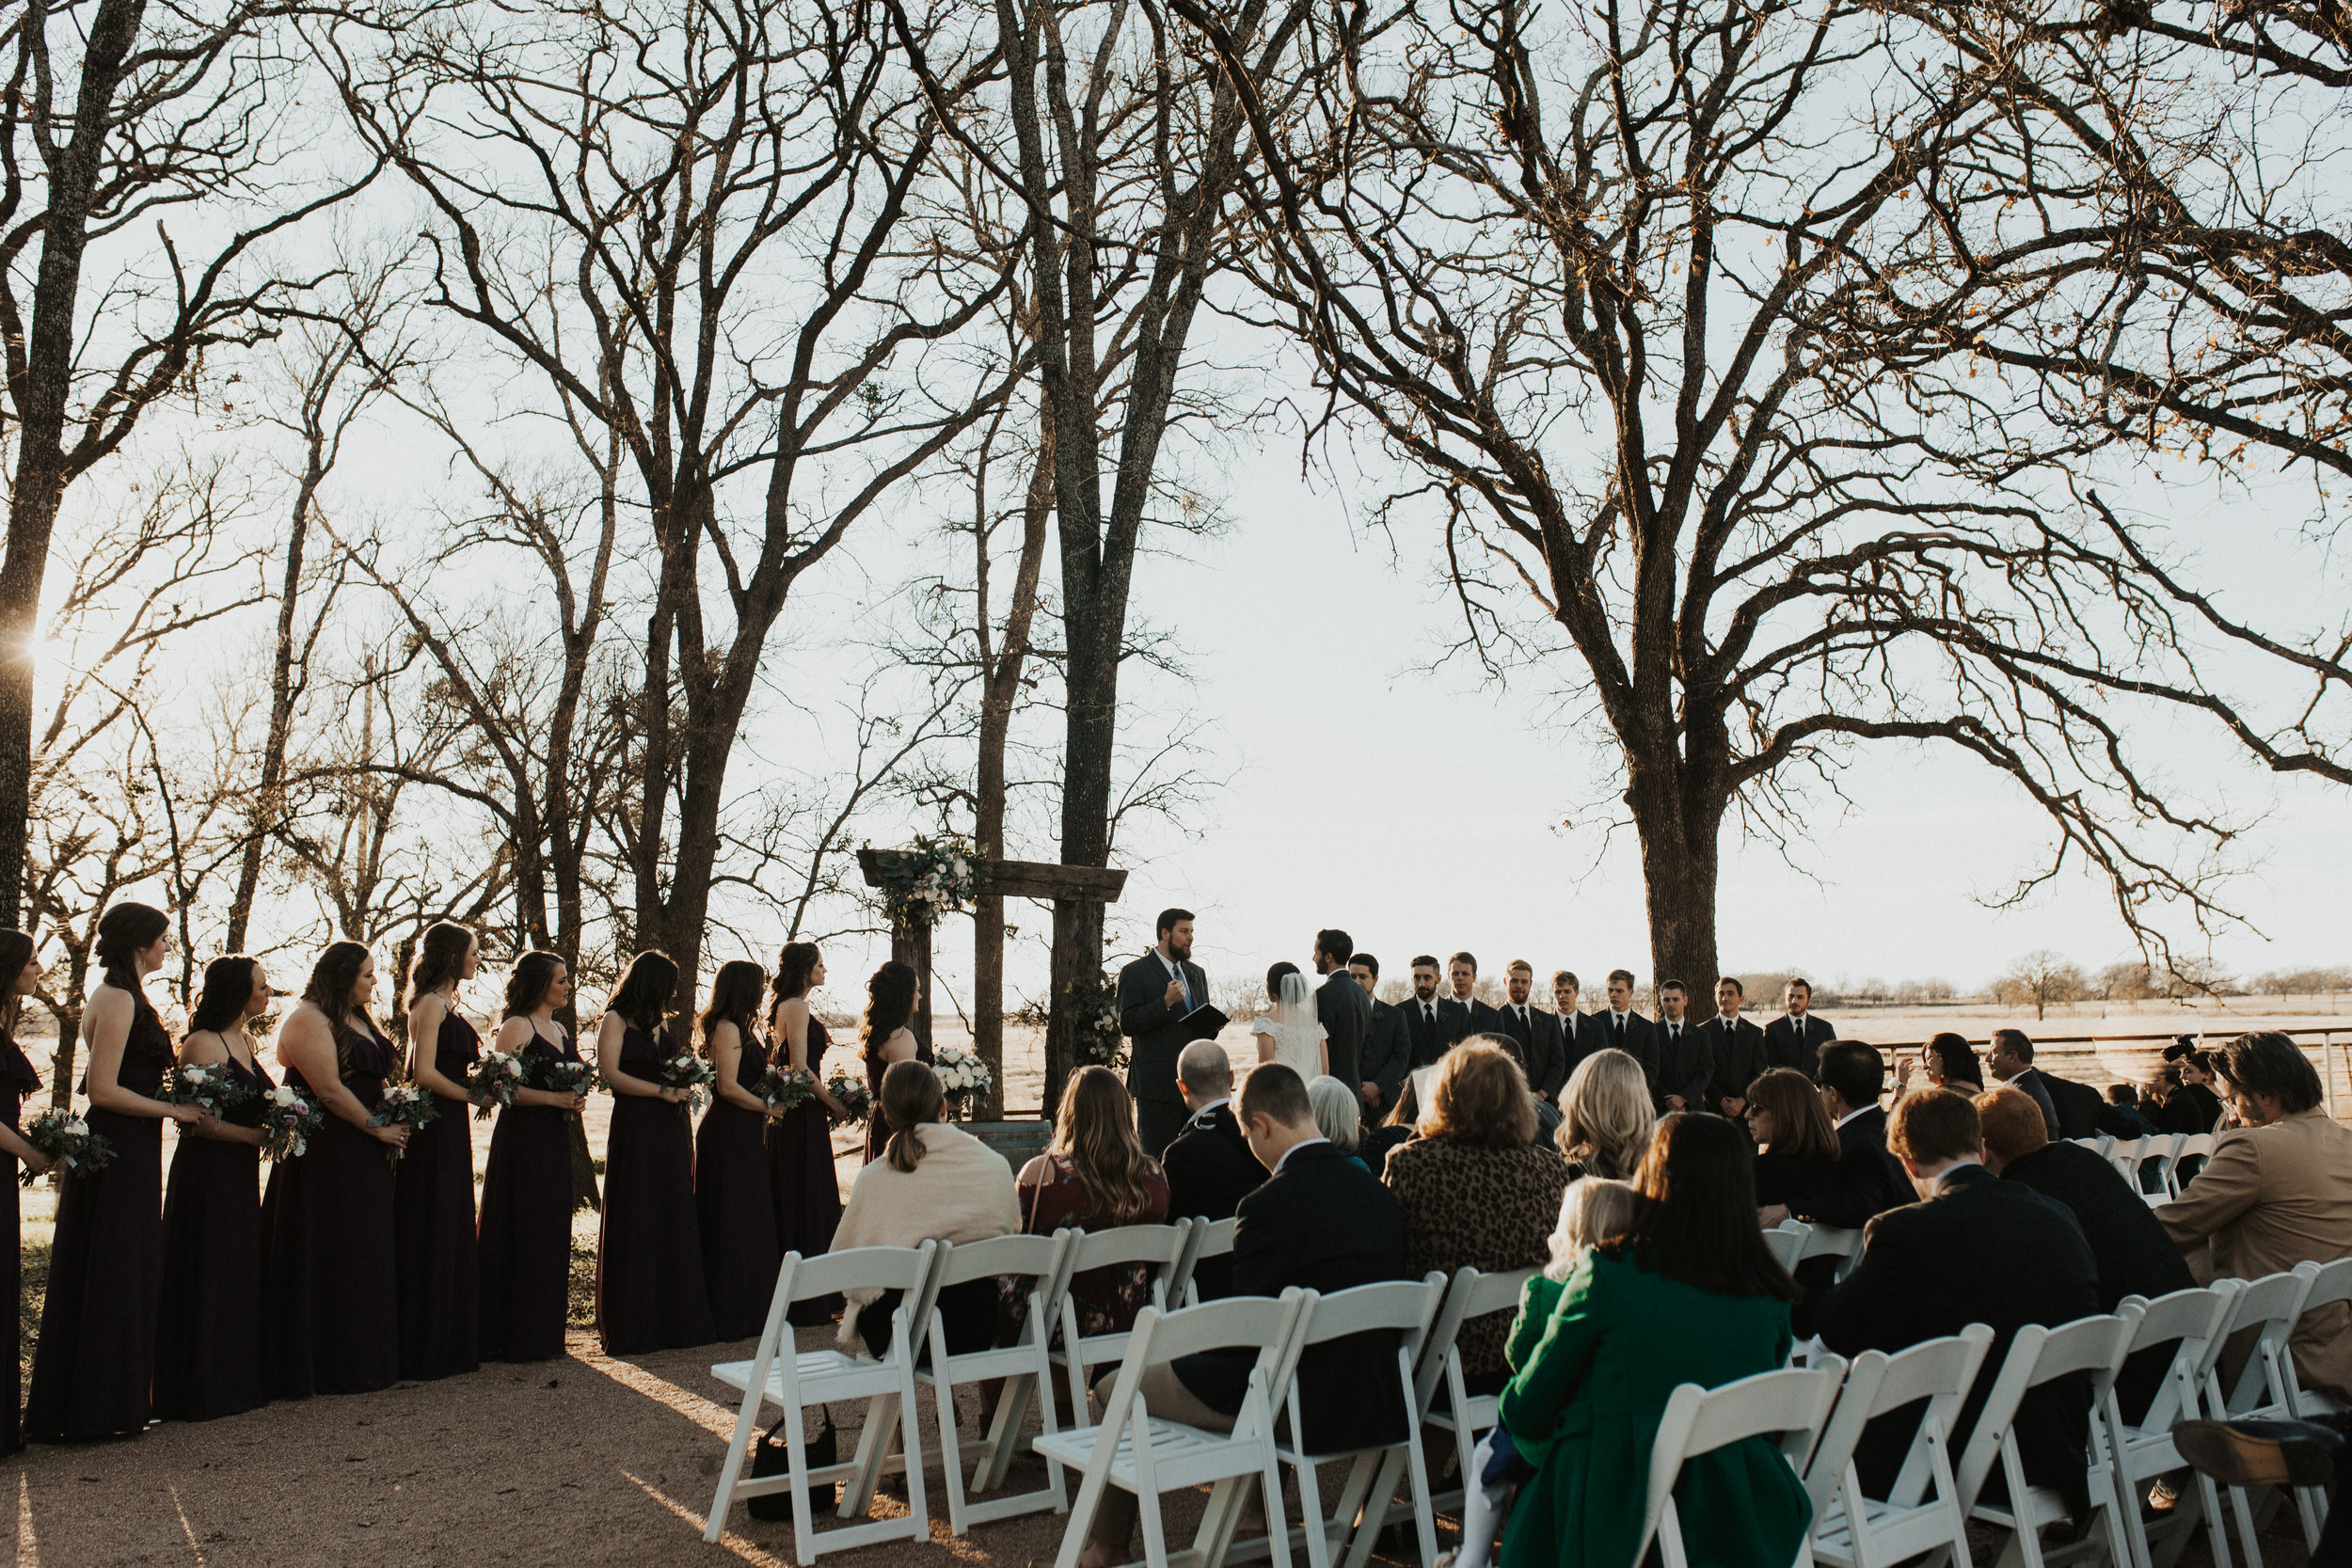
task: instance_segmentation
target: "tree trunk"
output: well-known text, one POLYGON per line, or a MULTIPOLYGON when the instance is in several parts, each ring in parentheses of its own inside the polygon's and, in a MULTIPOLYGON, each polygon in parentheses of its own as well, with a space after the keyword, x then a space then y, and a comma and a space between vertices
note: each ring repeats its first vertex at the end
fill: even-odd
POLYGON ((1727 800, 1692 798, 1701 793, 1687 781, 1670 749, 1662 763, 1646 765, 1628 752, 1633 784, 1627 793, 1642 850, 1654 986, 1670 979, 1681 980, 1697 996, 1710 993, 1718 974, 1716 898, 1720 865, 1719 836, 1727 800))
POLYGON ((294 703, 294 635, 311 502, 316 487, 314 450, 313 469, 295 499, 287 543, 272 670, 270 712, 256 789, 247 816, 236 885, 228 914, 225 952, 244 953, 268 836, 282 818, 285 763, 294 703))
MULTIPOLYGON (((74 359, 75 320, 93 190, 103 164, 102 151, 126 61, 138 40, 145 0, 101 0, 85 48, 71 138, 51 164, 33 309, 25 344, 24 380, 10 389, 19 463, 10 493, 5 560, 0 562, 0 927, 20 925, 28 839, 29 788, 35 673, 30 651, 37 639, 40 600, 54 528, 70 478, 62 438, 74 359)), ((20 17, 20 26, 40 25, 40 17, 20 17)))
POLYGON ((1077 1020, 1065 1003, 1073 986, 1101 973, 1105 906, 1094 899, 1070 900, 1057 900, 1054 911, 1051 974, 1054 1000, 1047 1037, 1043 1108, 1049 1120, 1056 1113, 1064 1087, 1075 1066, 1077 1020))

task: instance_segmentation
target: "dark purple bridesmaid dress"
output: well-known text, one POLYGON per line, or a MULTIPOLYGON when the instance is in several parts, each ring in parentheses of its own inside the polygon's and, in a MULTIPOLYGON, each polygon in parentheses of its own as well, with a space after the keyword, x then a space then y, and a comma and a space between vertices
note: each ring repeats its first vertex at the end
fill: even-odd
MULTIPOLYGON (((866 1161, 870 1164, 881 1158, 887 1139, 887 1132, 881 1111, 882 1080, 891 1064, 875 1055, 866 1054, 861 1056, 869 1091, 873 1098, 872 1115, 868 1124, 866 1161)), ((915 1059, 928 1064, 934 1060, 931 1046, 917 1037, 915 1059)))
MULTIPOLYGON (((705 1277, 715 1336, 720 1341, 753 1338, 762 1333, 782 1257, 764 1142, 766 1116, 716 1097, 703 1117, 697 1139, 694 1184, 705 1277)), ((739 1055, 737 1083, 747 1090, 755 1088, 768 1063, 748 1038, 739 1055)))
MULTIPOLYGON (((161 1208, 161 1120, 92 1107, 85 1115, 90 1129, 109 1140, 115 1158, 103 1169, 66 1178, 60 1194, 49 1279, 24 1415, 25 1435, 32 1441, 55 1441, 137 1433, 148 1424, 163 1243, 161 1208)), ((169 1037, 144 997, 135 997, 135 1016, 126 1040, 117 1083, 130 1092, 152 1097, 173 1059, 169 1037)))
MULTIPOLYGON (((552 1106, 505 1106, 499 1113, 485 1168, 479 1230, 479 1352, 483 1362, 542 1360, 564 1354, 567 1309, 573 1192, 570 1113, 552 1106)), ((565 1035, 561 1051, 536 1034, 518 1054, 531 1061, 580 1060, 573 1040, 565 1035)))
MULTIPOLYGON (((205 1138, 184 1131, 175 1145, 164 1209, 165 1237, 153 1381, 153 1414, 157 1419, 203 1420, 242 1413, 265 1403, 258 1327, 262 1243, 258 1176, 261 1149, 253 1145, 205 1138)), ((253 1097, 225 1111, 223 1120, 247 1128, 259 1125, 262 1096, 276 1085, 264 1068, 238 1063, 231 1055, 226 1066, 253 1097)))
MULTIPOLYGON (((693 1188, 693 1139, 688 1107, 651 1097, 615 1095, 610 1123, 596 1280, 596 1311, 600 1339, 607 1355, 628 1355, 711 1343, 717 1338, 708 1300, 693 1188)), ((629 1076, 656 1083, 660 1062, 675 1053, 670 1029, 663 1027, 657 1041, 631 1024, 623 1035, 619 1066, 629 1076)))
MULTIPOLYGON (((472 1106, 467 1101, 437 1097, 440 1116, 414 1132, 396 1172, 394 1227, 398 1304, 400 1377, 426 1381, 477 1370, 480 1363, 477 1328, 480 1297, 471 1144, 472 1106)), ((434 1047, 435 1067, 445 1078, 461 1085, 481 1055, 479 1037, 472 1025, 452 1009, 443 1017, 434 1047)))
MULTIPOLYGON (((812 1098, 770 1120, 766 1134, 779 1252, 797 1252, 805 1259, 829 1251, 842 1212, 830 1138, 830 1126, 823 1107, 812 1098)), ((837 1295, 796 1303, 789 1322, 802 1326, 827 1322, 839 1314, 842 1303, 837 1295)), ((821 1082, 825 1076, 822 1062, 830 1041, 823 1023, 812 1013, 808 1021, 806 1067, 821 1082)), ((788 1062, 788 1045, 779 1037, 773 1048, 774 1063, 788 1062)))
MULTIPOLYGON (((24 1446, 21 1385, 12 1352, 21 1341, 20 1304, 22 1288, 21 1225, 19 1164, 13 1155, 0 1155, 0 1188, 4 1188, 10 1243, 4 1266, 0 1266, 0 1291, 5 1291, 5 1301, 0 1303, 0 1323, 5 1323, 5 1344, 11 1352, 11 1390, 0 1426, 0 1453, 19 1452, 24 1446)), ((27 1057, 12 1038, 0 1034, 0 1120, 21 1134, 21 1118, 24 1099, 40 1088, 41 1082, 27 1057)))
MULTIPOLYGON (((394 1171, 388 1146, 329 1111, 302 1156, 274 1164, 263 1204, 264 1250, 262 1314, 264 1385, 272 1399, 373 1391, 389 1386, 399 1375, 393 1236, 394 1171)), ((372 1029, 353 1040, 342 1085, 371 1112, 378 1106, 398 1057, 390 1041, 372 1029)))

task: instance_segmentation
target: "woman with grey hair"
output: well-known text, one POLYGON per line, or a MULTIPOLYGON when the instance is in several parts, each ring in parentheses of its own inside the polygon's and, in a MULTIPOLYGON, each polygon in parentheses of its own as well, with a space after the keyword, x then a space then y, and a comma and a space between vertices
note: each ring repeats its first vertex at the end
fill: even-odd
POLYGON ((1335 1076, 1322 1075, 1310 1079, 1305 1087, 1320 1132, 1336 1148, 1362 1161, 1358 1151, 1362 1139, 1359 1094, 1335 1076))

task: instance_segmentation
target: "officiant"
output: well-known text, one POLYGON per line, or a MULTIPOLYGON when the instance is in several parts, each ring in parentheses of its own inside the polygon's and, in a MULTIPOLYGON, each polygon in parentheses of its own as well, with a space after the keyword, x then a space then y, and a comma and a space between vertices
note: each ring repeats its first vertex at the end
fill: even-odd
POLYGON ((1201 1035, 1202 1024, 1186 1017, 1210 1003, 1206 973, 1190 961, 1195 916, 1188 911, 1168 908, 1156 918, 1156 948, 1123 967, 1119 979, 1118 999, 1120 1031, 1131 1039, 1128 1087, 1137 1105, 1137 1132, 1147 1152, 1155 1160, 1182 1131, 1188 1115, 1178 1087, 1177 1058, 1184 1046, 1201 1035))

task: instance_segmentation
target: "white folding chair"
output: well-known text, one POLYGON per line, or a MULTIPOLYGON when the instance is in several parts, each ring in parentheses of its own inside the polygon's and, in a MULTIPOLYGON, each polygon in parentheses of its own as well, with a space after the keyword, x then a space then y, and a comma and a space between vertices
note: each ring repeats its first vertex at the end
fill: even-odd
POLYGON ((1673 1493, 1685 1461, 1754 1436, 1774 1436, 1792 1470, 1800 1473, 1836 1398, 1846 1369, 1841 1359, 1830 1355, 1810 1369, 1775 1370, 1747 1377, 1708 1391, 1692 1383, 1677 1386, 1670 1397, 1652 1446, 1644 1524, 1630 1560, 1642 1562, 1654 1538, 1665 1568, 1690 1568, 1673 1493))
MULTIPOLYGON (((2341 1302, 2352 1302, 2352 1257, 2325 1263, 2310 1262, 2299 1264, 2294 1272, 2303 1274, 2309 1272, 2311 1282, 2298 1310, 2298 1318, 2312 1313, 2314 1309, 2341 1302)), ((2307 1419, 2342 1412, 2346 1408, 2343 1403, 2321 1391, 2300 1387, 2298 1373, 2296 1388, 2299 1409, 2307 1419)))
POLYGON ((2162 1568, 2169 1568, 2202 1519, 2209 1534, 2215 1568, 2231 1568, 2231 1558, 2216 1484, 2209 1477, 2194 1473, 2196 1495, 2183 1496, 2169 1513, 2152 1520, 2144 1514, 2141 1502, 2146 1485, 2161 1476, 2188 1468, 2172 1444, 2171 1429, 2178 1421, 2201 1416, 2201 1389, 2223 1347, 2224 1329, 2244 1282, 2225 1279, 2213 1286, 2172 1292, 2155 1300, 2127 1296, 2124 1305, 2137 1305, 2143 1311, 2126 1355, 2173 1342, 2176 1352, 2150 1407, 2137 1423, 2125 1420, 2116 1395, 2093 1408, 2093 1421, 2104 1423, 2109 1453, 2116 1466, 2118 1499, 2134 1568, 2155 1568, 2154 1545, 2166 1547, 2162 1568))
POLYGON ((2138 1170, 2133 1174, 2133 1186, 2158 1203, 2172 1196, 2169 1184, 2169 1174, 2177 1161, 2179 1149, 2185 1138, 2185 1134, 2156 1134, 2142 1140, 2138 1170))
POLYGON ((712 1376, 742 1393, 737 1422, 707 1524, 705 1541, 717 1543, 734 1500, 788 1490, 791 1496, 796 1557, 803 1565, 815 1563, 818 1553, 894 1540, 928 1541, 929 1531, 917 1426, 911 1319, 935 1266, 938 1244, 927 1241, 919 1248, 861 1247, 804 1259, 797 1252, 785 1255, 757 1351, 751 1360, 713 1365, 712 1376), (893 1315, 889 1351, 879 1359, 830 1349, 797 1354, 786 1320, 792 1304, 862 1290, 902 1292, 893 1315), (836 1517, 854 1520, 867 1512, 895 1414, 903 1449, 914 1459, 906 1465, 909 1513, 903 1517, 846 1526, 818 1534, 808 1501, 807 1487, 846 1481, 836 1517), (858 1451, 851 1461, 809 1470, 803 1413, 809 1405, 859 1399, 868 1402, 858 1451), (785 1474, 747 1480, 741 1474, 764 1401, 782 1405, 788 1465, 785 1474))
POLYGON ((1864 1234, 1861 1229, 1817 1224, 1812 1225, 1807 1235, 1798 1247, 1794 1266, 1817 1257, 1829 1256, 1841 1259, 1836 1270, 1836 1278, 1842 1280, 1851 1271, 1861 1255, 1864 1234))
POLYGON ((1877 1351, 1862 1353, 1849 1368, 1836 1409, 1805 1467, 1805 1484, 1815 1509, 1811 1548, 1815 1560, 1849 1568, 1886 1568, 1922 1553, 1948 1551, 1959 1568, 1972 1568, 1965 1537, 1966 1512, 1959 1493, 1949 1444, 1954 1422, 1994 1337, 1988 1325, 1969 1324, 1960 1335, 1922 1342, 1891 1356, 1877 1351), (1928 1403, 1899 1473, 1883 1502, 1866 1496, 1853 1456, 1867 1422, 1922 1399, 1928 1403))
POLYGON ((1042 1426, 1048 1435, 1057 1430, 1049 1352, 1053 1320, 1045 1299, 1057 1282, 1066 1279, 1065 1259, 1078 1233, 1067 1228, 1051 1237, 1008 1235, 958 1246, 943 1243, 940 1263, 934 1271, 927 1325, 930 1359, 914 1375, 934 1389, 951 1531, 964 1536, 971 1526, 1041 1511, 1066 1512, 1068 1506, 1061 1466, 1049 1461, 1047 1488, 980 1502, 968 1501, 961 1466, 955 1388, 985 1379, 1004 1379, 982 1453, 972 1473, 970 1491, 985 1495, 1000 1486, 1021 1439, 1031 1394, 1041 1394, 1042 1426), (973 1281, 1003 1277, 1026 1280, 1026 1308, 1016 1342, 955 1355, 948 1353, 944 1323, 934 1307, 940 1291, 973 1281))
POLYGON ((1789 1220, 1763 1232, 1768 1247, 1784 1269, 1793 1269, 1805 1242, 1811 1234, 1812 1227, 1803 1222, 1789 1220))
POLYGON ((2179 1170, 2183 1161, 2193 1158, 2203 1160, 2211 1156, 2215 1140, 2212 1133, 2179 1134, 2179 1144, 2165 1170, 2167 1189, 2175 1196, 2179 1196, 2184 1180, 2193 1180, 2193 1176, 2185 1179, 2179 1170))
MULTIPOLYGON (((1533 1268, 1487 1273, 1467 1268, 1455 1272, 1427 1342, 1416 1381, 1423 1425, 1452 1433, 1466 1477, 1470 1454, 1485 1433, 1498 1421, 1499 1395, 1470 1393, 1457 1339, 1463 1323, 1490 1313, 1517 1310, 1528 1281, 1541 1271, 1533 1268), (1447 1397, 1443 1408, 1436 1407, 1435 1394, 1441 1380, 1447 1397)), ((1437 1499, 1440 1505, 1458 1504, 1464 1494, 1455 1488, 1437 1499)))
POLYGON ((2155 1140, 2130 1139, 2114 1141, 2106 1152, 2106 1157, 2112 1167, 2124 1177, 2136 1192, 2138 1188, 2137 1168, 2145 1144, 2155 1140))
POLYGON ((1445 1275, 1433 1272, 1421 1282, 1398 1281, 1361 1286, 1320 1297, 1311 1292, 1303 1324, 1275 1373, 1274 1388, 1287 1414, 1287 1440, 1278 1445, 1280 1457, 1296 1474, 1308 1558, 1311 1568, 1327 1568, 1360 1513, 1366 1536, 1376 1536, 1387 1516, 1393 1485, 1367 1506, 1376 1477, 1393 1473, 1387 1462, 1393 1454, 1404 1459, 1412 1496, 1411 1510, 1424 1568, 1433 1563, 1438 1550, 1412 1373, 1447 1286, 1445 1275), (1307 1348, 1350 1335, 1389 1330, 1397 1334, 1396 1366, 1406 1428, 1403 1441, 1308 1452, 1304 1448, 1297 1369, 1307 1348), (1327 1518, 1322 1512, 1317 1465, 1343 1460, 1351 1462, 1336 1509, 1327 1518))
POLYGON ((1067 1261, 1065 1284, 1055 1306, 1062 1323, 1059 1346, 1051 1353, 1053 1362, 1066 1370, 1074 1413, 1086 1411, 1089 1367, 1120 1361, 1129 1337, 1121 1331, 1085 1338, 1079 1331, 1077 1306, 1067 1282, 1096 1268, 1145 1265, 1152 1269, 1151 1304, 1165 1312, 1169 1309, 1168 1280, 1184 1256, 1193 1221, 1181 1218, 1172 1224, 1129 1226, 1080 1235, 1067 1261))
POLYGON ((1158 1503, 1161 1493, 1216 1483, 1192 1549, 1200 1561, 1216 1561, 1212 1544, 1230 1535, 1248 1480, 1263 1484, 1271 1547, 1278 1568, 1289 1568, 1289 1532, 1283 1522, 1270 1376, 1304 1323, 1308 1294, 1293 1287, 1279 1300, 1238 1296, 1165 1314, 1153 1307, 1139 1312, 1099 1423, 1035 1439, 1039 1453, 1083 1469, 1083 1477, 1057 1560, 1057 1568, 1075 1568, 1106 1487, 1116 1485, 1136 1495, 1145 1533, 1146 1560, 1153 1568, 1167 1568, 1168 1554, 1158 1503), (1145 1371, 1188 1354, 1226 1348, 1256 1351, 1242 1406, 1230 1434, 1208 1432, 1152 1415, 1138 1387, 1145 1371))
POLYGON ((2088 1375, 2093 1410, 2108 1397, 2139 1321, 2140 1307, 2125 1304, 2114 1314, 2085 1318, 2054 1329, 2032 1323, 2019 1328, 1963 1451, 1957 1481, 1972 1520, 2010 1532, 2001 1561, 2041 1568, 2050 1561, 2074 1561, 2106 1551, 2116 1564, 2127 1562, 2129 1550, 2116 1498, 2114 1468, 2106 1450, 2104 1428, 2092 1422, 2086 1449, 2087 1487, 2095 1520, 2075 1523, 2103 1527, 2104 1542, 2090 1528, 2074 1543, 2045 1552, 2038 1537, 2042 1528, 2068 1518, 2066 1504, 2057 1489, 2028 1483, 2012 1421, 2029 1390, 2064 1376, 2088 1375), (1984 1499, 1983 1488, 1996 1464, 2004 1476, 2008 1496, 2002 1504, 1984 1499))
MULTIPOLYGON (((2246 1358, 2230 1388, 2224 1390, 2225 1370, 2218 1357, 2206 1380, 2206 1414, 2216 1420, 2273 1420, 2299 1418, 2300 1407, 2289 1340, 2317 1268, 2304 1264, 2312 1271, 2275 1274, 2248 1283, 2236 1298, 2225 1338, 2233 1340, 2248 1335, 2246 1358)), ((2252 1497, 2246 1489, 2231 1487, 2229 1497, 2249 1568, 2256 1568, 2263 1560, 2258 1543, 2259 1520, 2252 1497)), ((2296 1497, 2308 1544, 2316 1542, 2326 1501, 2315 1488, 2297 1489, 2296 1497)))
POLYGON ((1200 1305, 1195 1277, 1199 1263, 1205 1258, 1231 1257, 1237 1221, 1231 1216, 1216 1220, 1191 1219, 1185 1250, 1169 1280, 1168 1293, 1169 1299, 1187 1307, 1200 1305))

